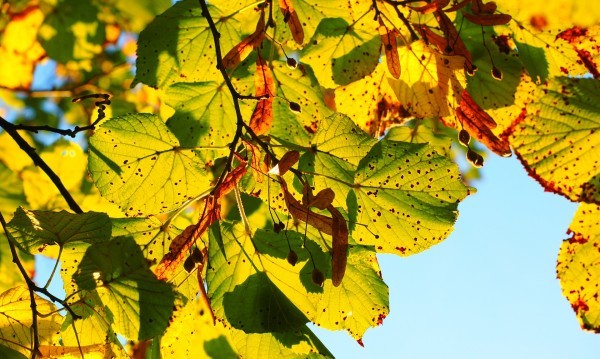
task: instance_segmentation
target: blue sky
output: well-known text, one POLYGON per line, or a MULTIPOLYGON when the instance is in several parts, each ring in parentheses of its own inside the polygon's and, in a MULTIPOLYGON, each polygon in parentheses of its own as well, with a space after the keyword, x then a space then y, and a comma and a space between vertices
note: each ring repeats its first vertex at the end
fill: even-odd
POLYGON ((560 196, 544 192, 537 182, 528 176, 515 156, 507 159, 491 155, 483 169, 483 179, 474 184, 478 191, 459 205, 460 215, 454 231, 447 240, 427 251, 411 257, 380 256, 383 277, 390 288, 390 314, 381 326, 369 330, 363 339, 364 349, 343 332, 332 333, 318 328, 314 329, 337 358, 512 358, 573 358, 596 357, 600 351, 600 336, 582 331, 569 304, 562 295, 555 271, 557 253, 578 205, 560 196))

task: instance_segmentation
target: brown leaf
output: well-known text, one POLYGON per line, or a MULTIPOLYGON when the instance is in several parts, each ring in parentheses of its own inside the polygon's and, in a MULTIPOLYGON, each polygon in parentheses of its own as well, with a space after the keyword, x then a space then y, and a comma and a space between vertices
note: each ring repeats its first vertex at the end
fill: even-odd
POLYGON ((380 18, 379 23, 379 31, 384 49, 386 56, 386 61, 389 71, 395 79, 399 79, 401 70, 399 57, 397 47, 397 42, 396 38, 401 35, 399 33, 395 28, 390 30, 384 25, 382 20, 380 18))
POLYGON ((463 16, 469 21, 475 24, 485 26, 504 25, 508 23, 512 18, 509 14, 484 14, 484 13, 476 15, 471 14, 463 12, 463 16))
POLYGON ((435 11, 435 17, 440 26, 441 31, 445 34, 445 38, 443 42, 439 39, 440 36, 434 33, 429 27, 424 26, 418 27, 426 33, 426 35, 420 34, 429 41, 437 45, 438 47, 443 53, 451 55, 459 55, 465 57, 465 70, 469 75, 473 75, 477 68, 473 63, 471 54, 464 43, 450 18, 442 11, 435 11), (443 44, 443 47, 439 46, 443 44))
POLYGON ((454 12, 461 9, 472 2, 474 0, 464 0, 457 3, 449 8, 445 9, 444 12, 454 12))
POLYGON ((423 14, 429 14, 442 9, 449 4, 450 0, 435 0, 423 6, 418 7, 412 6, 407 6, 413 10, 414 10, 423 14))
POLYGON ((456 110, 456 114, 460 122, 464 128, 468 132, 492 151, 500 156, 507 157, 511 156, 511 150, 508 141, 498 137, 490 130, 496 127, 496 123, 472 98, 465 89, 462 94, 459 106, 456 110))
POLYGON ((254 32, 244 39, 237 45, 232 48, 225 56, 223 59, 223 64, 227 69, 235 67, 251 53, 255 48, 259 46, 263 39, 265 35, 265 27, 264 18, 265 17, 261 16, 254 32))
POLYGON ((173 239, 169 247, 169 252, 165 254, 154 271, 156 275, 159 279, 169 279, 174 275, 178 266, 187 256, 187 254, 196 240, 204 234, 212 224, 221 218, 220 212, 221 208, 221 198, 233 189, 247 171, 247 162, 241 162, 236 168, 228 173, 223 181, 212 196, 205 198, 205 206, 198 223, 186 227, 184 231, 173 239))
POLYGON ((327 207, 332 216, 332 281, 334 286, 338 287, 341 283, 345 273, 347 262, 348 234, 348 230, 346 220, 338 210, 331 205, 327 207))
POLYGON ((294 197, 288 190, 286 181, 281 176, 280 178, 281 186, 285 201, 289 211, 294 218, 299 221, 305 222, 322 232, 329 235, 332 235, 332 218, 313 212, 306 206, 302 204, 297 200, 294 197))
POLYGON ((497 7, 496 3, 492 1, 484 4, 482 0, 473 0, 472 2, 473 4, 471 10, 472 8, 473 13, 477 15, 482 14, 492 14, 496 11, 497 7))
POLYGON ((204 284, 204 280, 202 276, 202 272, 208 261, 208 252, 206 247, 202 249, 203 258, 203 262, 198 264, 197 275, 198 282, 200 291, 199 299, 204 303, 209 310, 214 325, 216 322, 216 318, 213 310, 210 304, 210 301, 207 294, 204 284))
POLYGON ((309 186, 305 186, 303 189, 303 204, 309 207, 314 207, 323 210, 331 205, 335 197, 335 193, 331 188, 326 188, 318 192, 316 196, 313 196, 309 186))
POLYGON ((251 117, 249 125, 257 135, 262 135, 268 133, 271 127, 273 119, 273 102, 276 88, 271 70, 265 62, 259 57, 256 66, 257 70, 255 74, 255 96, 261 96, 268 95, 268 98, 258 101, 257 105, 251 117))
POLYGON ((282 176, 294 165, 298 162, 300 156, 299 152, 295 150, 292 150, 285 153, 275 167, 269 172, 282 176))
POLYGON ((247 151, 251 153, 251 168, 253 169, 252 174, 255 178, 258 183, 262 183, 264 177, 264 173, 268 172, 268 167, 263 160, 262 162, 260 149, 254 144, 247 141, 243 140, 243 143, 247 151))
POLYGON ((279 5, 284 17, 284 22, 288 23, 291 32, 294 39, 298 44, 302 44, 304 39, 304 33, 302 25, 294 8, 292 4, 291 0, 279 0, 279 5))

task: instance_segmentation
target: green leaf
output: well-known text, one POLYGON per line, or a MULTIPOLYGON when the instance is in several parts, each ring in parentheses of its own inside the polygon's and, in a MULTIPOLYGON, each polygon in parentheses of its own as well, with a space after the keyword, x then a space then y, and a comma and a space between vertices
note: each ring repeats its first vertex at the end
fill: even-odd
POLYGON ((541 90, 543 95, 526 107, 526 116, 521 116, 521 121, 516 123, 512 135, 511 144, 531 176, 537 180, 546 190, 560 194, 574 201, 593 202, 600 202, 600 166, 598 162, 600 142, 600 120, 598 116, 600 109, 600 82, 591 79, 556 78, 548 82, 541 90))
POLYGON ((16 206, 17 207, 26 203, 26 199, 23 188, 23 184, 17 173, 12 171, 2 163, 0 161, 0 183, 3 183, 0 187, 0 212, 12 212, 16 206))
POLYGON ((206 278, 208 289, 208 295, 216 317, 224 321, 233 327, 249 333, 263 333, 275 331, 293 331, 303 326, 308 320, 273 283, 265 273, 260 262, 260 254, 255 251, 252 239, 245 231, 243 226, 224 222, 219 225, 213 225, 209 232, 209 250, 210 266, 207 270, 206 278))
POLYGON ((102 51, 102 44, 105 38, 105 28, 104 23, 98 18, 99 10, 95 3, 90 1, 68 0, 61 0, 57 5, 59 10, 50 12, 47 16, 44 23, 40 29, 38 37, 48 56, 60 63, 66 63, 73 60, 78 61, 91 59, 102 51))
POLYGON ((557 276, 560 281, 563 294, 569 301, 583 329, 600 333, 600 289, 598 285, 600 281, 600 234, 600 206, 593 204, 581 204, 567 232, 572 234, 570 238, 563 241, 558 257, 557 269, 557 276))
POLYGON ((128 216, 137 216, 167 212, 179 207, 189 200, 201 194, 210 187, 210 182, 202 163, 195 157, 195 153, 190 149, 180 147, 179 142, 158 116, 147 114, 130 114, 105 121, 90 140, 89 170, 93 179, 101 194, 110 201, 116 203, 128 216))
POLYGON ((537 81, 538 79, 542 84, 548 79, 549 75, 548 66, 548 62, 546 58, 546 54, 543 49, 543 48, 530 45, 526 43, 514 40, 518 50, 519 58, 520 59, 531 78, 537 81))
MULTIPOLYGON (((216 56, 214 51, 206 51, 206 47, 212 49, 214 45, 212 36, 207 21, 201 14, 201 9, 197 0, 185 0, 177 3, 153 20, 139 35, 136 65, 137 67, 135 82, 141 82, 147 85, 164 89, 176 82, 199 82, 217 80, 222 80, 222 76, 216 67, 216 56)), ((242 40, 241 24, 236 18, 232 10, 223 10, 209 3, 209 11, 215 22, 217 29, 221 35, 220 40, 224 53, 242 40)))
POLYGON ((317 28, 314 36, 302 52, 301 60, 311 65, 318 77, 322 86, 333 89, 339 85, 346 85, 352 82, 359 80, 373 72, 379 61, 381 42, 379 34, 374 31, 378 26, 372 21, 372 17, 367 14, 358 24, 351 24, 343 18, 333 18, 321 22, 317 28))
MULTIPOLYGON (((0 326, 0 344, 21 353, 30 356, 33 341, 31 328, 32 324, 32 314, 31 301, 29 291, 26 286, 19 286, 8 290, 0 295, 0 326)), ((38 312, 48 316, 40 317, 39 315, 37 319, 39 342, 43 345, 50 345, 57 339, 56 334, 60 329, 60 323, 63 319, 56 311, 56 307, 50 302, 36 295, 35 296, 36 308, 38 312)))
POLYGON ((112 218, 111 220, 113 227, 113 236, 130 236, 139 245, 146 259, 153 265, 158 263, 169 250, 170 242, 182 231, 171 224, 166 226, 154 216, 148 218, 112 218))
POLYGON ((79 289, 90 291, 95 289, 99 300, 110 312, 109 316, 113 318, 115 331, 131 339, 144 340, 149 339, 163 332, 166 328, 173 309, 174 297, 173 290, 169 284, 158 280, 154 274, 149 270, 145 259, 139 247, 131 237, 116 237, 109 242, 93 244, 87 250, 73 278, 79 289))
MULTIPOLYGON (((293 230, 277 234, 271 231, 257 230, 254 236, 257 250, 264 254, 261 261, 268 276, 287 297, 314 323, 323 328, 334 330, 344 329, 357 340, 363 336, 367 329, 380 325, 389 312, 389 295, 387 287, 379 275, 380 271, 373 248, 358 246, 350 246, 347 266, 344 278, 340 286, 334 288, 331 278, 331 256, 312 240, 307 240, 305 247, 303 236, 293 230), (326 279, 323 288, 316 286, 311 279, 313 265, 311 257, 315 266, 324 273, 326 279), (293 266, 286 260, 290 247, 298 256, 298 262, 293 266)), ((309 232, 309 238, 313 237, 309 232)))
POLYGON ((388 140, 404 142, 429 144, 437 149, 440 155, 450 155, 451 149, 452 139, 449 135, 449 130, 434 119, 425 119, 421 120, 417 119, 407 123, 402 126, 396 126, 389 129, 384 137, 388 140))
POLYGON ((0 345, 0 357, 10 359, 27 359, 28 357, 21 353, 15 350, 10 348, 3 345, 0 345))
POLYGON ((166 10, 170 6, 172 2, 168 0, 121 0, 114 3, 120 14, 124 16, 126 20, 122 22, 126 29, 135 33, 141 32, 149 22, 153 20, 158 15, 166 10))
POLYGON ((358 213, 357 224, 351 236, 361 244, 374 245, 377 251, 405 255, 415 254, 437 244, 449 235, 458 214, 457 204, 468 195, 470 190, 462 183, 457 165, 448 158, 439 155, 434 147, 423 144, 413 144, 384 140, 380 140, 359 164, 354 180, 354 191, 358 213))
POLYGON ((22 208, 18 208, 13 218, 8 224, 9 231, 20 247, 25 251, 31 254, 37 254, 44 251, 46 246, 58 245, 62 247, 71 242, 78 242, 93 243, 107 241, 111 234, 111 226, 107 214, 91 212, 80 214, 74 214, 63 211, 58 212, 42 211, 30 211, 22 208))

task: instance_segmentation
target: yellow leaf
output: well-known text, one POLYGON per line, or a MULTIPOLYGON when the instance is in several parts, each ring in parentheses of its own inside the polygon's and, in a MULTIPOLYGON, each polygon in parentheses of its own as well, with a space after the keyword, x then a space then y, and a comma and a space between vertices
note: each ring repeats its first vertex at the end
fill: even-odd
POLYGON ((464 58, 460 56, 446 56, 438 53, 421 40, 413 43, 409 46, 399 48, 400 65, 403 70, 398 80, 389 79, 390 83, 394 90, 402 107, 411 114, 418 118, 435 117, 442 117, 452 115, 461 97, 461 92, 466 86, 466 80, 464 74, 464 58))
MULTIPOLYGON (((15 172, 19 172, 25 167, 33 164, 32 160, 29 157, 10 136, 8 133, 4 132, 0 134, 0 162, 2 162, 10 169, 15 172)), ((21 136, 31 145, 33 145, 33 141, 29 135, 25 133, 21 133, 21 136)))
POLYGON ((557 277, 559 278, 564 296, 568 299, 577 316, 582 328, 600 333, 600 289, 598 285, 600 281, 600 206, 593 204, 581 204, 568 230, 573 235, 564 241, 560 249, 557 266, 557 277))
POLYGON ((44 15, 40 9, 36 7, 32 7, 18 14, 14 15, 9 23, 5 28, 0 47, 0 77, 0 85, 8 88, 19 89, 27 89, 31 84, 33 73, 35 63, 46 54, 37 39, 37 33, 44 19, 44 15))

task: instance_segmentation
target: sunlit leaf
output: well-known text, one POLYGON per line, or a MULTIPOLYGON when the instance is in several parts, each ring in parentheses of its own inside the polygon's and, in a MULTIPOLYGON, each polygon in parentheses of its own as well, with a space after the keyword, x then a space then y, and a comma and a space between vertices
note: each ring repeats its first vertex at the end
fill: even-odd
POLYGON ((569 228, 570 238, 564 241, 560 249, 557 266, 557 276, 561 283, 563 295, 568 299, 583 329, 600 333, 600 290, 599 286, 600 280, 600 206, 593 204, 581 204, 569 228))
POLYGON ((180 147, 179 142, 171 133, 161 119, 156 116, 147 114, 131 114, 107 121, 98 129, 90 140, 90 150, 89 169, 95 183, 102 195, 119 206, 126 214, 138 216, 145 214, 166 212, 174 209, 208 189, 209 181, 202 164, 191 150, 180 147))
POLYGON ((4 213, 8 213, 12 211, 17 207, 26 203, 26 198, 23 189, 23 184, 17 174, 9 169, 4 164, 0 162, 0 183, 3 183, 0 187, 0 211, 4 213))
POLYGON ((541 96, 534 102, 527 106, 524 115, 514 127, 511 140, 511 144, 529 172, 546 190, 561 194, 575 201, 598 202, 600 198, 600 165, 598 164, 600 139, 600 123, 597 114, 600 110, 600 84, 596 80, 586 79, 556 78, 543 87, 541 96))
MULTIPOLYGON (((28 356, 31 354, 31 349, 33 342, 31 327, 32 321, 31 301, 29 292, 26 286, 19 286, 8 290, 0 295, 0 313, 4 313, 0 318, 0 343, 4 346, 28 356)), ((45 345, 52 344, 57 339, 56 335, 60 329, 61 316, 55 312, 56 308, 52 303, 36 295, 35 300, 36 308, 40 313, 48 314, 47 318, 38 316, 37 320, 38 332, 40 343, 45 345)))
POLYGON ((252 239, 243 227, 221 222, 221 225, 214 225, 209 232, 209 248, 210 266, 207 270, 208 295, 216 317, 227 325, 251 333, 262 333, 274 331, 291 331, 301 328, 308 320, 273 283, 264 271, 259 259, 260 254, 255 251, 252 239))
POLYGON ((340 18, 329 19, 320 23, 316 30, 315 34, 307 46, 303 50, 301 60, 311 65, 323 86, 329 88, 334 88, 340 85, 346 85, 354 81, 359 80, 372 73, 378 63, 381 44, 381 39, 379 35, 370 31, 369 25, 375 31, 378 27, 377 23, 373 21, 371 16, 366 16, 359 20, 360 13, 357 17, 358 24, 351 24, 346 19, 340 18))
POLYGON ((132 339, 143 340, 151 338, 161 333, 165 330, 173 309, 174 295, 171 286, 164 282, 159 281, 149 269, 140 249, 131 237, 116 237, 109 242, 93 244, 88 249, 82 259, 77 272, 73 277, 79 288, 90 291, 96 290, 99 302, 106 306, 114 322, 114 330, 132 339))
POLYGON ((80 214, 72 214, 65 211, 58 212, 42 211, 30 211, 22 208, 18 208, 13 218, 9 223, 8 227, 11 234, 21 248, 31 254, 37 254, 44 251, 45 247, 55 245, 63 246, 74 241, 90 243, 107 241, 110 237, 111 233, 111 229, 109 219, 107 215, 103 213, 96 213, 92 212, 80 214))
POLYGON ((170 6, 172 2, 168 0, 121 0, 114 3, 119 10, 121 14, 125 15, 125 20, 119 25, 124 25, 126 29, 138 33, 143 30, 146 25, 154 19, 154 17, 165 11, 170 6))
MULTIPOLYGON (((175 82, 194 82, 222 80, 221 75, 216 67, 216 56, 214 51, 204 51, 205 47, 214 48, 212 36, 207 21, 203 18, 198 1, 192 0, 185 0, 177 3, 162 14, 156 17, 141 33, 138 41, 136 81, 146 84, 153 87, 164 88, 175 82)), ((213 5, 208 5, 210 14, 215 20, 217 29, 221 35, 220 40, 223 51, 227 51, 237 44, 242 40, 241 25, 235 16, 229 17, 236 10, 226 9, 222 10, 213 5)))
POLYGON ((39 32, 39 38, 42 45, 51 58, 61 63, 91 59, 102 51, 102 44, 105 39, 105 27, 103 22, 101 22, 98 16, 99 11, 97 6, 93 2, 74 0, 61 0, 57 6, 60 6, 60 11, 51 12, 46 18, 39 32))
POLYGON ((422 41, 417 41, 406 47, 399 47, 400 64, 403 70, 398 80, 391 79, 391 85, 395 92, 398 99, 406 111, 419 118, 432 117, 439 117, 454 115, 452 109, 456 107, 459 101, 462 91, 466 85, 463 67, 465 59, 460 56, 445 56, 432 49, 422 41))

